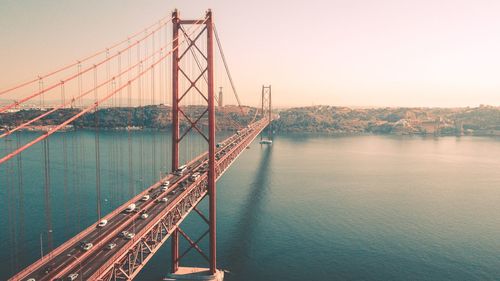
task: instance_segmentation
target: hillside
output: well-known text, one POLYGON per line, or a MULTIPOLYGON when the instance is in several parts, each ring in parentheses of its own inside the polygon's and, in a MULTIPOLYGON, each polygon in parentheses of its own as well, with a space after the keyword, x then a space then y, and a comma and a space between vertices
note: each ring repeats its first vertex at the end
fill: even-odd
MULTIPOLYGON (((273 122, 273 129, 278 132, 324 133, 329 134, 397 134, 472 135, 500 135, 500 107, 484 106, 473 108, 380 108, 356 109, 345 107, 321 106, 313 106, 285 109, 278 112, 280 118, 273 122)), ((98 122, 97 126, 106 129, 141 128, 164 129, 171 127, 171 107, 160 105, 152 106, 124 108, 103 108, 95 112, 85 114, 70 125, 75 128, 96 128, 96 113, 98 122)), ((244 107, 245 115, 241 115, 239 107, 233 106, 226 106, 216 110, 217 124, 217 130, 232 130, 236 128, 234 120, 240 124, 246 124, 253 118, 256 108, 244 107)), ((21 124, 45 112, 39 109, 26 109, 13 112, 0 114, 0 128, 8 129, 21 124)), ((27 129, 36 130, 45 130, 49 127, 58 124, 61 120, 65 120, 81 110, 74 108, 60 109, 33 124, 27 129)), ((205 108, 198 106, 190 106, 182 109, 193 120, 203 112, 205 108)), ((199 122, 200 128, 207 128, 208 120, 205 115, 199 122)), ((181 126, 186 127, 188 123, 185 118, 181 116, 181 126)))
POLYGON ((373 133, 378 134, 416 134, 459 135, 463 134, 484 135, 500 135, 500 107, 484 106, 473 108, 387 108, 355 109, 344 107, 319 106, 286 109, 279 112, 280 118, 274 122, 274 130, 278 132, 299 132, 345 134, 373 133))
MULTIPOLYGON (((103 108, 95 112, 91 112, 84 115, 70 124, 73 128, 92 128, 97 127, 107 129, 120 129, 130 127, 138 129, 142 128, 159 129, 169 128, 171 125, 171 107, 160 105, 140 107, 103 108)), ((216 109, 217 126, 217 130, 234 130, 236 126, 233 120, 240 124, 247 124, 253 117, 256 109, 248 107, 243 107, 245 115, 242 116, 239 108, 235 106, 227 106, 216 109)), ((12 128, 40 115, 51 109, 24 109, 17 111, 9 112, 0 114, 0 130, 12 128)), ((72 108, 66 108, 58 110, 31 124, 27 129, 36 130, 45 130, 47 126, 53 126, 59 124, 62 120, 66 120, 80 111, 80 109, 72 108)), ((185 113, 192 121, 196 120, 198 116, 202 115, 206 107, 196 106, 190 106, 182 109, 185 113)), ((208 124, 207 114, 205 113, 198 123, 200 128, 206 128, 208 124)), ((185 127, 189 124, 186 118, 181 115, 181 126, 185 127)))

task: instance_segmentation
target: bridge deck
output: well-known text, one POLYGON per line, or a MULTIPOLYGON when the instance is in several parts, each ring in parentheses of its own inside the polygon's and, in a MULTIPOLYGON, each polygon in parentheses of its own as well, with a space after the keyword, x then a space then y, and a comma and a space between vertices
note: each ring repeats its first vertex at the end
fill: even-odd
MULTIPOLYGON (((108 224, 103 228, 96 227, 97 223, 92 225, 8 280, 28 280, 32 277, 36 280, 52 280, 66 277, 70 274, 75 273, 79 275, 77 280, 129 280, 133 278, 168 238, 173 231, 207 193, 207 179, 208 153, 204 153, 187 164, 189 170, 181 176, 170 174, 145 190, 106 216, 108 224), (82 241, 91 242, 94 246, 89 250, 85 251, 79 246, 82 241), (136 211, 131 213, 124 212, 125 208, 133 202, 137 205, 136 211), (135 237, 127 239, 118 235, 123 231, 135 233, 135 237), (170 180, 170 185, 166 191, 161 191, 161 185, 165 180, 170 180), (189 177, 197 171, 202 175, 193 182, 189 177), (150 194, 150 199, 146 201, 140 200, 146 194, 150 194), (117 244, 113 249, 106 249, 110 243, 117 244), (145 219, 141 219, 142 212, 150 215, 145 219), (168 202, 163 202, 159 199, 168 197, 168 202)), ((221 147, 217 149, 217 155, 216 178, 218 179, 264 128, 268 123, 268 119, 262 119, 226 139, 221 147)))

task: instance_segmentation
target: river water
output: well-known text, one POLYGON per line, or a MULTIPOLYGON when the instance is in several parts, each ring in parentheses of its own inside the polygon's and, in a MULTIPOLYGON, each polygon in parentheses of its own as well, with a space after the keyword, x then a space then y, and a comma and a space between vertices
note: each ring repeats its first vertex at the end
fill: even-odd
MULTIPOLYGON (((218 181, 218 266, 227 271, 225 280, 500 280, 500 138, 462 137, 431 138, 396 136, 360 136, 342 137, 299 135, 278 135, 271 146, 262 146, 255 142, 218 181)), ((23 191, 18 191, 17 162, 1 167, 1 211, 0 280, 4 280, 12 273, 40 256, 40 234, 44 250, 49 247, 44 201, 43 150, 40 144, 23 155, 23 191)), ((85 131, 58 134, 50 140, 51 180, 50 197, 53 247, 59 244, 96 220, 95 163, 94 132, 85 131)), ((151 132, 100 132, 102 210, 105 214, 145 187, 166 170, 169 162, 169 135, 151 132), (133 149, 129 166, 129 136, 133 149)), ((147 265, 136 280, 159 280, 168 272, 170 247, 168 242, 147 265)), ((205 223, 193 213, 181 226, 194 240, 207 229, 205 223)), ((192 137, 190 141, 191 151, 181 149, 181 158, 188 159, 202 149, 200 139, 192 137)), ((199 255, 191 251, 182 265, 205 265, 199 255)), ((15 140, 1 143, 2 151, 15 144, 15 140)), ((34 133, 22 133, 21 142, 30 137, 34 133)))

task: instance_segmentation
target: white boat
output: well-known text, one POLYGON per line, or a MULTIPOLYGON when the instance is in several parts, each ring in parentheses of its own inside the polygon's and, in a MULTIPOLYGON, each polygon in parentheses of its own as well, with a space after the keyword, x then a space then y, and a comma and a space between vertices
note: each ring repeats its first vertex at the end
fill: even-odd
POLYGON ((263 144, 272 144, 272 140, 262 140, 258 143, 263 144))

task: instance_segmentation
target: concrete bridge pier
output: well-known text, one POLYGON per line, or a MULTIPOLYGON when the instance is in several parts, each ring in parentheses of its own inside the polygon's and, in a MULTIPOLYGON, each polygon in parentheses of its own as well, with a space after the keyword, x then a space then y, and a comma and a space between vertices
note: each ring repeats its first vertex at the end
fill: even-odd
POLYGON ((187 267, 179 267, 177 271, 168 275, 162 280, 167 281, 223 281, 224 277, 224 271, 218 269, 215 274, 211 274, 209 268, 187 267))

